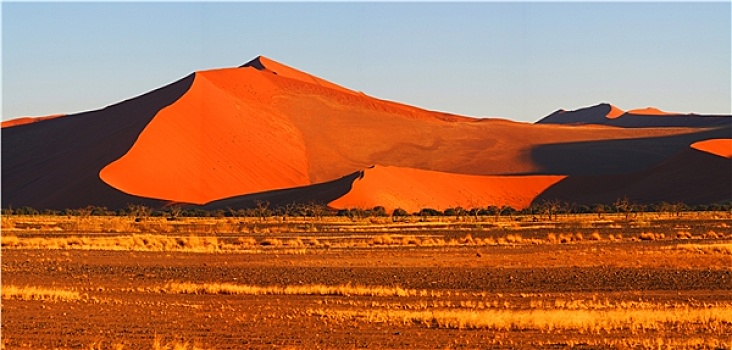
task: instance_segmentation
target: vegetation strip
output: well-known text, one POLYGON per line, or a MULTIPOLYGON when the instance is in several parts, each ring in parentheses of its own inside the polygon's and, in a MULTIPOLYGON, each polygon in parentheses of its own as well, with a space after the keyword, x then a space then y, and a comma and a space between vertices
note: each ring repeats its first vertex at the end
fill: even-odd
POLYGON ((468 329, 521 330, 536 330, 544 332, 551 332, 557 330, 576 330, 582 332, 598 334, 602 331, 628 330, 634 333, 644 330, 680 329, 697 326, 711 333, 727 330, 732 320, 732 306, 719 306, 705 308, 682 308, 643 310, 624 309, 616 310, 569 310, 565 309, 545 310, 439 310, 419 311, 397 310, 348 310, 318 309, 308 310, 307 314, 336 320, 357 319, 375 323, 396 323, 403 324, 416 323, 432 328, 468 329))
POLYGON ((12 285, 2 285, 2 299, 7 300, 23 300, 60 301, 67 301, 80 300, 81 296, 78 292, 59 289, 52 289, 30 286, 20 287, 12 285))
POLYGON ((437 291, 409 289, 398 287, 345 285, 328 286, 320 284, 300 285, 278 286, 264 286, 244 285, 225 283, 203 283, 205 284, 182 282, 184 283, 170 282, 163 287, 154 290, 161 293, 174 294, 199 294, 222 295, 328 295, 351 296, 397 296, 401 297, 410 296, 436 296, 441 294, 437 291))
POLYGON ((676 249, 690 251, 694 252, 713 253, 728 254, 732 255, 732 243, 715 243, 711 244, 680 244, 676 246, 676 249))

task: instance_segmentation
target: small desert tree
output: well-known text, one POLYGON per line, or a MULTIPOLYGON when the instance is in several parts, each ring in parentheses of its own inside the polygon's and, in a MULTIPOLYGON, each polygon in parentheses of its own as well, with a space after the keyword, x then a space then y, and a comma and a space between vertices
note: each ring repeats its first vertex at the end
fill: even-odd
POLYGON ((543 212, 547 215, 549 221, 551 221, 553 216, 556 221, 558 212, 561 208, 561 202, 558 200, 547 200, 545 201, 544 201, 541 207, 543 212))
POLYGON ((634 211, 634 206, 631 202, 627 197, 623 197, 622 199, 620 198, 615 201, 614 205, 616 212, 625 214, 625 221, 629 220, 630 217, 634 211))
POLYGON ((269 209, 270 203, 269 201, 255 201, 255 207, 253 208, 254 212, 255 215, 260 218, 260 221, 265 221, 268 216, 271 216, 271 213, 269 209))

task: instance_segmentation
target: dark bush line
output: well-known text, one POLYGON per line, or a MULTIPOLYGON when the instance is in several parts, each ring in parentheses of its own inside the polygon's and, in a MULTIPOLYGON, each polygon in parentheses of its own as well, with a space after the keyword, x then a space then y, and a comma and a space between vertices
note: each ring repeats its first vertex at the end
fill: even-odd
POLYGON ((424 208, 417 212, 410 213, 400 208, 395 209, 390 213, 382 206, 366 209, 359 208, 335 210, 324 205, 315 203, 290 205, 270 208, 269 203, 258 202, 255 207, 250 208, 206 210, 199 208, 189 208, 174 206, 161 209, 154 209, 141 205, 131 204, 125 209, 109 210, 105 207, 88 206, 83 208, 60 210, 40 210, 27 206, 14 208, 10 206, 2 209, 2 215, 32 215, 69 216, 83 217, 92 216, 165 217, 172 219, 180 217, 258 217, 262 218, 275 216, 288 217, 312 217, 317 218, 327 216, 358 218, 377 217, 407 217, 411 216, 424 217, 430 216, 463 217, 467 216, 478 217, 498 217, 531 216, 538 218, 556 219, 560 215, 583 214, 595 214, 601 217, 605 214, 625 214, 627 218, 647 213, 665 213, 678 216, 685 212, 718 211, 732 211, 732 201, 714 204, 690 206, 683 203, 669 203, 665 202, 649 205, 634 204, 626 199, 620 199, 611 205, 599 204, 591 206, 549 201, 520 210, 507 206, 500 207, 494 206, 479 207, 467 209, 460 207, 447 208, 443 211, 431 208, 424 208))

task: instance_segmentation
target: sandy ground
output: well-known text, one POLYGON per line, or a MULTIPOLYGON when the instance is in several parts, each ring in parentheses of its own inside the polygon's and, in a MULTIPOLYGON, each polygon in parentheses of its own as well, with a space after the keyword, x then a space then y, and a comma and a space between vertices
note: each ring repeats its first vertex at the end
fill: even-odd
MULTIPOLYGON (((626 239, 618 242, 605 241, 564 244, 522 244, 495 246, 420 247, 413 246, 312 249, 296 252, 274 248, 256 253, 216 253, 9 249, 2 250, 2 285, 31 286, 78 291, 83 299, 72 301, 36 301, 2 300, 2 336, 6 348, 87 349, 91 343, 102 349, 120 343, 127 349, 149 348, 155 338, 195 342, 205 348, 222 349, 269 348, 391 348, 395 349, 474 348, 563 348, 570 344, 603 344, 630 339, 675 340, 705 336, 699 330, 660 334, 653 331, 583 334, 572 331, 457 329, 432 328, 418 323, 368 322, 360 318, 340 319, 313 314, 311 310, 371 310, 375 305, 397 310, 428 304, 482 302, 511 310, 533 308, 532 303, 562 300, 608 300, 614 303, 648 303, 656 305, 725 305, 732 304, 732 255, 674 249, 680 243, 729 243, 724 240, 665 240, 647 241, 626 239), (229 295, 164 294, 154 291, 169 282, 226 283, 265 286, 287 286, 308 284, 382 286, 442 292, 441 296, 229 295)), ((711 335, 721 341, 732 341, 732 329, 711 335)))

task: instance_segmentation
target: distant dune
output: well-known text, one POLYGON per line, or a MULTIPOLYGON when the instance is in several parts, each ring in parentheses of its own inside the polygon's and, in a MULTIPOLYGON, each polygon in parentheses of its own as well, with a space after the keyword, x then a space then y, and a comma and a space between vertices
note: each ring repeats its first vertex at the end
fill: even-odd
POLYGON ((47 120, 53 119, 65 116, 64 114, 56 114, 52 115, 37 117, 21 117, 1 122, 1 127, 4 128, 23 125, 42 121, 47 120))
POLYGON ((174 202, 207 208, 247 207, 262 199, 276 205, 316 202, 330 204, 333 208, 382 206, 409 209, 505 205, 520 208, 551 198, 610 201, 625 195, 641 200, 678 199, 718 201, 729 200, 726 184, 718 183, 725 168, 720 166, 717 183, 704 179, 705 198, 689 191, 677 181, 656 181, 686 166, 680 161, 671 161, 685 151, 711 156, 729 165, 730 159, 710 155, 690 148, 708 139, 728 139, 732 128, 730 116, 664 115, 641 115, 605 103, 575 111, 558 111, 534 125, 497 119, 482 119, 437 112, 368 96, 261 56, 239 67, 200 71, 167 86, 104 109, 29 123, 2 124, 2 205, 61 209, 93 205, 119 208, 135 202, 158 207, 174 202))
POLYGON ((666 112, 654 107, 650 107, 629 110, 625 112, 618 108, 606 103, 602 103, 595 106, 581 108, 573 111, 566 111, 561 109, 539 120, 536 124, 586 125, 590 124, 614 126, 626 128, 691 127, 708 127, 727 126, 732 123, 732 117, 728 115, 701 115, 666 112))
POLYGON ((684 115, 681 113, 676 113, 663 111, 657 108, 653 107, 647 107, 645 108, 633 109, 628 111, 627 113, 629 114, 640 115, 654 115, 658 116, 679 115, 684 115))

